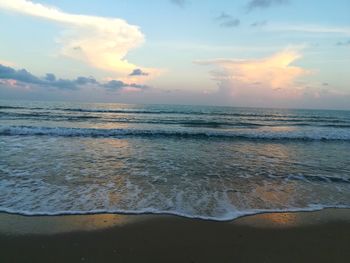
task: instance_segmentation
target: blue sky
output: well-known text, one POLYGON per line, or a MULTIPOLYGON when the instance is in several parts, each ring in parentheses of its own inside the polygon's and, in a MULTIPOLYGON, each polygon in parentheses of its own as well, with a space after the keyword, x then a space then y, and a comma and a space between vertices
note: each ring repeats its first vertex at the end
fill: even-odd
POLYGON ((350 64, 350 2, 345 0, 326 1, 276 0, 203 1, 195 0, 160 0, 144 1, 140 0, 52 1, 0 0, 0 97, 5 99, 70 100, 139 103, 162 103, 276 107, 327 108, 350 108, 350 78, 348 71, 350 64), (80 77, 95 79, 86 83, 77 81, 80 77), (46 73, 55 74, 55 79, 46 79, 46 73), (139 74, 130 74, 136 69, 139 74))

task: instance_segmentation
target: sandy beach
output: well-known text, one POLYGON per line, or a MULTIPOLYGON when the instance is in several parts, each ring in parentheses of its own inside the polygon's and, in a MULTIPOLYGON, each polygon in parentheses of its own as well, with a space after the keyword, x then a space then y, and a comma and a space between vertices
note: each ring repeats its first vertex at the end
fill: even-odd
POLYGON ((217 222, 183 218, 172 216, 161 216, 147 215, 143 216, 121 215, 99 215, 44 217, 32 217, 4 214, 0 214, 0 262, 190 262, 348 262, 350 257, 350 210, 342 209, 328 209, 323 211, 313 212, 289 213, 272 213, 249 216, 226 222, 217 222))

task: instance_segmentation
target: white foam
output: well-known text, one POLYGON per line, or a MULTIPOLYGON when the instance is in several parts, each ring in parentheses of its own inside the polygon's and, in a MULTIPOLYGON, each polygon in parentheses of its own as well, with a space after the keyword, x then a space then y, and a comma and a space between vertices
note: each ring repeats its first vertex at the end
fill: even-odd
POLYGON ((75 210, 69 211, 58 211, 52 212, 46 211, 34 212, 26 210, 17 210, 9 208, 0 207, 0 212, 22 215, 27 216, 51 216, 74 215, 82 215, 105 214, 110 214, 133 215, 147 215, 151 214, 156 215, 171 215, 194 219, 208 220, 215 221, 230 221, 245 216, 266 213, 278 213, 301 212, 306 212, 319 211, 325 209, 335 208, 340 209, 349 209, 350 205, 348 206, 343 205, 333 206, 317 204, 313 204, 306 207, 296 208, 298 207, 293 207, 285 209, 252 209, 232 211, 227 212, 226 214, 219 217, 215 216, 205 216, 193 214, 189 214, 181 212, 176 211, 158 210, 154 208, 148 208, 137 210, 124 210, 122 209, 118 210, 98 209, 86 211, 75 210))

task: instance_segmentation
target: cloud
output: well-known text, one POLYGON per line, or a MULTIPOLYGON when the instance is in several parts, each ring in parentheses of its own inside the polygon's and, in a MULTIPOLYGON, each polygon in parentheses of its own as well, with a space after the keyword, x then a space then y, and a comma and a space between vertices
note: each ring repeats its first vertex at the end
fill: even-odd
POLYGON ((125 57, 129 51, 141 45, 144 41, 144 36, 138 27, 133 25, 128 24, 125 20, 120 19, 67 13, 53 7, 25 0, 0 0, 0 8, 14 12, 47 20, 62 24, 66 29, 57 41, 62 44, 62 54, 71 58, 80 60, 88 63, 97 68, 114 72, 120 74, 126 74, 136 67, 136 66, 128 62, 125 57))
POLYGON ((213 79, 218 82, 219 88, 218 92, 237 97, 274 97, 278 95, 291 96, 295 96, 299 94, 304 87, 295 80, 311 72, 291 64, 301 58, 301 54, 298 50, 289 48, 266 58, 245 60, 231 59, 217 59, 201 61, 195 61, 196 64, 214 66, 214 68, 210 73, 213 79))
POLYGON ((284 5, 289 3, 289 0, 251 0, 247 5, 247 10, 250 11, 254 10, 255 9, 265 9, 273 6, 280 5, 284 5))
POLYGON ((261 21, 257 21, 251 24, 252 27, 261 27, 267 25, 267 20, 263 20, 261 21))
POLYGON ((140 69, 135 69, 128 75, 131 76, 147 76, 150 74, 145 72, 144 72, 140 69))
POLYGON ((110 90, 114 90, 113 91, 122 89, 123 88, 131 88, 139 90, 144 90, 149 88, 150 87, 146 85, 134 84, 136 83, 130 84, 124 83, 123 81, 117 80, 112 80, 102 85, 104 87, 110 90))
POLYGON ((271 31, 282 32, 299 32, 303 33, 322 34, 335 34, 346 35, 350 35, 350 27, 331 27, 319 25, 301 24, 297 25, 283 24, 271 25, 266 28, 271 31))
POLYGON ((0 64, 0 79, 10 79, 27 83, 34 84, 41 84, 42 82, 42 80, 41 80, 24 69, 18 70, 16 70, 10 67, 4 66, 0 64))
POLYGON ((240 25, 240 20, 238 19, 232 19, 225 22, 222 22, 220 25, 220 26, 225 27, 236 27, 240 25))
POLYGON ((0 64, 3 65, 7 66, 11 66, 12 67, 17 65, 14 63, 15 62, 0 59, 0 64))
POLYGON ((222 12, 219 16, 215 18, 215 19, 220 21, 230 19, 233 17, 225 12, 222 12))
POLYGON ((48 73, 42 78, 35 76, 26 70, 25 69, 17 70, 10 67, 4 66, 0 64, 0 80, 3 80, 1 84, 6 84, 10 86, 18 86, 29 85, 33 87, 44 87, 61 89, 68 90, 76 90, 82 87, 87 86, 103 87, 109 90, 121 90, 124 88, 131 88, 141 90, 149 88, 148 86, 139 84, 129 84, 119 80, 111 80, 105 83, 98 82, 94 77, 88 77, 80 76, 73 80, 57 78, 54 73, 48 73))
POLYGON ((219 16, 215 18, 219 23, 221 27, 228 27, 226 28, 236 27, 240 25, 240 20, 236 18, 235 18, 229 14, 222 12, 219 16))
POLYGON ((10 67, 4 66, 0 64, 0 79, 17 81, 22 83, 27 84, 42 86, 53 87, 61 89, 77 89, 79 85, 84 85, 90 83, 96 83, 96 81, 92 78, 79 77, 75 80, 61 79, 57 79, 55 75, 51 73, 47 73, 45 77, 41 78, 35 76, 26 70, 24 69, 16 70, 10 67))
POLYGON ((79 85, 95 84, 99 83, 97 81, 97 80, 92 77, 79 77, 76 79, 76 83, 79 85))
POLYGON ((187 3, 187 0, 170 0, 170 2, 182 8, 184 8, 187 3))
POLYGON ((346 41, 340 41, 335 44, 338 46, 350 46, 350 40, 346 41))

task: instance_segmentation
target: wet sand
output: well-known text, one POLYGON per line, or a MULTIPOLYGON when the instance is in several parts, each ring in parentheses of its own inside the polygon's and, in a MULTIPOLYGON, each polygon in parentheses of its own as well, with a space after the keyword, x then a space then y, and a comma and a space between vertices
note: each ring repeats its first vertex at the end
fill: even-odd
POLYGON ((317 212, 289 213, 272 213, 249 216, 228 222, 216 222, 182 218, 173 216, 139 216, 117 215, 58 216, 52 217, 29 217, 5 214, 0 214, 0 262, 144 262, 259 262, 350 262, 350 210, 344 209, 329 209, 317 212))

